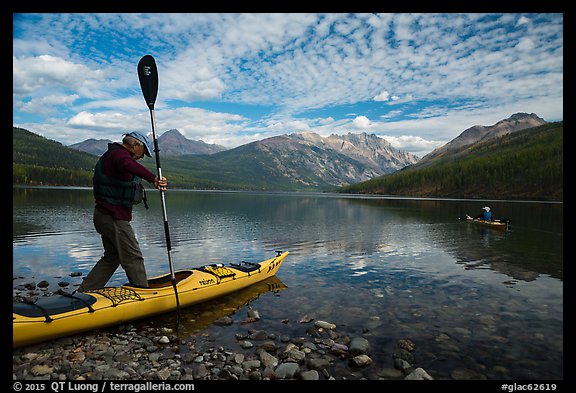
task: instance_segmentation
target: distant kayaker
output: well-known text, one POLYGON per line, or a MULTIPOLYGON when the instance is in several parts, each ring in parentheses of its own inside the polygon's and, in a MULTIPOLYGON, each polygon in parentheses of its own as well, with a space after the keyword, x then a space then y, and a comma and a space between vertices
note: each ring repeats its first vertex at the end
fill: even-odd
POLYGON ((475 219, 479 219, 489 221, 493 221, 492 216, 492 214, 489 206, 488 208, 487 206, 482 208, 482 213, 475 217, 473 218, 475 219))
POLYGON ((123 268, 131 285, 139 287, 148 287, 148 283, 144 261, 139 245, 130 222, 132 218, 132 206, 143 201, 147 209, 145 192, 141 184, 141 179, 148 181, 157 189, 164 191, 168 185, 165 176, 160 179, 136 161, 145 156, 151 157, 152 150, 148 137, 138 132, 131 132, 124 135, 121 143, 116 142, 108 144, 108 150, 101 156, 94 169, 93 185, 95 201, 95 206, 93 218, 94 227, 101 237, 104 250, 104 254, 85 278, 79 288, 79 292, 103 288, 119 266, 123 268))

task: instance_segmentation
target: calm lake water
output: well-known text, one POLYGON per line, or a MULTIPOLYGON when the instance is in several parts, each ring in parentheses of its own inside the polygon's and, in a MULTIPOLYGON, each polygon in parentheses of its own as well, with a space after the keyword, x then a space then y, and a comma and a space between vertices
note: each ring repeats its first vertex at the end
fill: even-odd
MULTIPOLYGON (((210 324, 216 318, 230 313, 237 322, 246 317, 247 306, 258 309, 262 318, 254 328, 297 336, 305 334, 299 320, 306 316, 335 323, 339 331, 369 339, 374 364, 362 372, 366 378, 374 378, 379 368, 393 368, 393 354, 399 339, 410 338, 416 345, 417 364, 439 379, 448 379, 455 369, 471 370, 489 379, 563 380, 563 204, 555 203, 384 198, 323 194, 184 191, 170 189, 165 195, 172 245, 172 256, 175 270, 207 264, 263 260, 275 255, 275 250, 291 251, 276 277, 287 287, 279 292, 245 293, 183 310, 183 331, 207 336, 221 346, 234 339, 233 330, 210 324), (458 218, 478 214, 483 205, 489 205, 497 218, 511 218, 511 230, 506 232, 477 227, 458 218)), ((55 291, 60 280, 78 286, 82 277, 70 277, 71 271, 86 275, 102 253, 101 241, 92 224, 93 202, 91 189, 42 188, 13 188, 13 268, 14 286, 26 281, 48 280, 55 291)), ((159 192, 148 191, 149 211, 139 204, 134 210, 133 225, 144 255, 149 276, 167 273, 168 265, 159 192)), ((123 270, 119 269, 108 284, 119 285, 127 282, 123 270)), ((159 316, 150 323, 165 323, 168 317, 159 316)))

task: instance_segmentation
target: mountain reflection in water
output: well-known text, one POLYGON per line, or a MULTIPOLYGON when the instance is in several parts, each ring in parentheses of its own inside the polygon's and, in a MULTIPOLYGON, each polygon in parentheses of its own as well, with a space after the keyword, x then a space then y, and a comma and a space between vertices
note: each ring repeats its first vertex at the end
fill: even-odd
MULTIPOLYGON (((366 373, 373 373, 379 368, 394 368, 392 355, 399 339, 409 338, 417 344, 421 367, 449 380, 454 369, 476 370, 491 379, 563 379, 563 203, 386 198, 325 194, 183 191, 168 190, 166 200, 175 269, 184 269, 205 264, 260 260, 278 250, 291 251, 277 275, 287 288, 272 296, 269 292, 246 303, 241 297, 238 304, 213 302, 205 307, 185 311, 188 319, 197 322, 188 326, 190 333, 202 331, 223 338, 229 330, 213 326, 212 321, 227 313, 240 318, 247 306, 257 308, 263 318, 257 322, 259 328, 295 336, 302 334, 297 321, 305 315, 335 323, 341 332, 364 336, 370 341, 374 363, 366 373), (511 218, 510 230, 506 232, 477 227, 459 219, 467 214, 474 215, 488 203, 496 217, 511 218)), ((14 287, 27 280, 49 280, 51 290, 56 290, 61 280, 77 286, 83 277, 70 277, 71 272, 87 273, 103 253, 100 240, 92 225, 93 200, 91 189, 13 189, 13 261, 14 287)), ((140 206, 135 207, 133 225, 144 255, 149 276, 166 273, 168 269, 160 201, 154 190, 148 194, 149 211, 140 206)), ((120 268, 108 285, 121 285, 127 280, 120 268)))

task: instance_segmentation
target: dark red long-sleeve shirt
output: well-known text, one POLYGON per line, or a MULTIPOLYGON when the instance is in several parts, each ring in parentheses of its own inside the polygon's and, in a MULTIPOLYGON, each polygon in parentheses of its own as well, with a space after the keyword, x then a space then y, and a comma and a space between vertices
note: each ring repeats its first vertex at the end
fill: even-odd
MULTIPOLYGON (((123 180, 132 181, 135 175, 147 181, 152 184, 156 176, 146 168, 140 164, 132 157, 130 153, 125 147, 118 143, 112 143, 107 146, 110 151, 104 162, 103 170, 106 175, 119 180, 123 180)), ((96 206, 101 212, 111 215, 115 219, 128 221, 132 221, 132 208, 130 207, 109 204, 101 200, 95 200, 96 206)))

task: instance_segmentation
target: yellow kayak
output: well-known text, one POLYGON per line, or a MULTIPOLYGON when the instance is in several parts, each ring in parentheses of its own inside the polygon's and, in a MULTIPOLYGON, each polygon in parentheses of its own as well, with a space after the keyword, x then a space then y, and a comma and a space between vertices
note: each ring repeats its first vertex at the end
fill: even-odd
MULTIPOLYGON (((106 288, 69 295, 55 295, 39 298, 35 303, 13 302, 13 347, 18 347, 77 333, 124 323, 133 320, 171 311, 176 309, 176 301, 170 273, 149 279, 149 288, 139 288, 127 285, 106 288)), ((181 270, 175 272, 180 307, 184 307, 235 292, 274 276, 289 252, 278 252, 277 256, 258 263, 245 262, 224 264, 213 264, 187 270, 181 270)))
POLYGON ((467 221, 481 226, 496 229, 503 230, 507 230, 509 227, 509 220, 498 220, 490 221, 481 219, 477 219, 473 218, 468 215, 466 217, 467 221))

